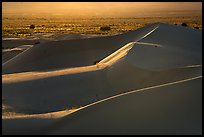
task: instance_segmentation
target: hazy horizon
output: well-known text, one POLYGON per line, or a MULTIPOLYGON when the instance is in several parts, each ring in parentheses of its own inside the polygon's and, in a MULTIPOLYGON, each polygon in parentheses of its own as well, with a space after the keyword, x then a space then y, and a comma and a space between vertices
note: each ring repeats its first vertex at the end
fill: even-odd
POLYGON ((3 15, 8 14, 20 14, 24 15, 29 14, 33 14, 38 15, 43 14, 60 15, 81 16, 100 16, 129 15, 133 15, 150 13, 154 13, 156 12, 165 14, 166 13, 176 11, 189 11, 202 10, 202 2, 2 2, 2 13, 3 15))

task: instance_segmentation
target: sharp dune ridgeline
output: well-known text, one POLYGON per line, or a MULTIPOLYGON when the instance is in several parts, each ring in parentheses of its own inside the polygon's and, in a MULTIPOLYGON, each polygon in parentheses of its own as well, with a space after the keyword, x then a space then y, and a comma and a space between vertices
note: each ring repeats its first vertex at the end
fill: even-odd
MULTIPOLYGON (((40 44, 34 44, 36 40, 10 40, 13 50, 9 51, 4 50, 2 62, 2 130, 4 135, 11 134, 173 134, 202 134, 202 32, 191 28, 160 23, 155 23, 133 31, 112 36, 94 37, 79 36, 75 39, 69 39, 70 35, 62 36, 57 39, 47 40, 39 40, 40 44)), ((3 40, 3 44, 9 46, 9 40, 3 40)))

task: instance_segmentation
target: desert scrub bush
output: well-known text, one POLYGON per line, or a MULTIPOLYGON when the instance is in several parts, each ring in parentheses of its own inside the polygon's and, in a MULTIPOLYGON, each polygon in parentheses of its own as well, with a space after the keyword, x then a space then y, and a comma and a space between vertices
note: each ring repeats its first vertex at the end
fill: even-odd
POLYGON ((196 26, 196 27, 193 28, 198 29, 200 28, 196 26))
POLYGON ((188 25, 186 23, 182 23, 181 26, 187 27, 188 25))
POLYGON ((40 42, 38 41, 33 44, 40 44, 40 42))
POLYGON ((103 31, 110 31, 111 29, 111 27, 107 26, 104 26, 100 27, 100 30, 103 31))
POLYGON ((30 29, 34 29, 35 27, 36 26, 32 24, 31 26, 30 24, 30 29))

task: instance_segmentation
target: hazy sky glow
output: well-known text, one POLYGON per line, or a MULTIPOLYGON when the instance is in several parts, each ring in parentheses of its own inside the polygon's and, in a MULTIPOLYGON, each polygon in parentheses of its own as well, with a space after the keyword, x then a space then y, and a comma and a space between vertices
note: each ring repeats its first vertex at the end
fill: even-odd
POLYGON ((2 13, 17 14, 17 13, 22 14, 36 14, 43 13, 52 14, 79 15, 92 15, 94 16, 106 14, 105 15, 117 14, 115 15, 126 14, 137 14, 147 12, 160 12, 170 11, 191 10, 202 10, 202 3, 200 2, 3 2, 2 9, 2 13))

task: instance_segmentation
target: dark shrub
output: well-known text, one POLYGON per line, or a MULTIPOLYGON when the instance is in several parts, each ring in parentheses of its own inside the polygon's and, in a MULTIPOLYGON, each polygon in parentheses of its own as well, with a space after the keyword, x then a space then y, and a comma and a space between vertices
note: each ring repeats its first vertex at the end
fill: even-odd
POLYGON ((199 29, 199 27, 194 27, 195 29, 199 29))
POLYGON ((187 27, 187 24, 186 23, 182 23, 181 26, 187 27))
POLYGON ((30 29, 34 29, 35 27, 35 25, 30 25, 30 29))
POLYGON ((38 42, 33 43, 35 44, 40 44, 39 40, 38 42))
POLYGON ((99 30, 104 31, 108 31, 112 29, 108 26, 104 26, 99 28, 101 29, 99 30))

